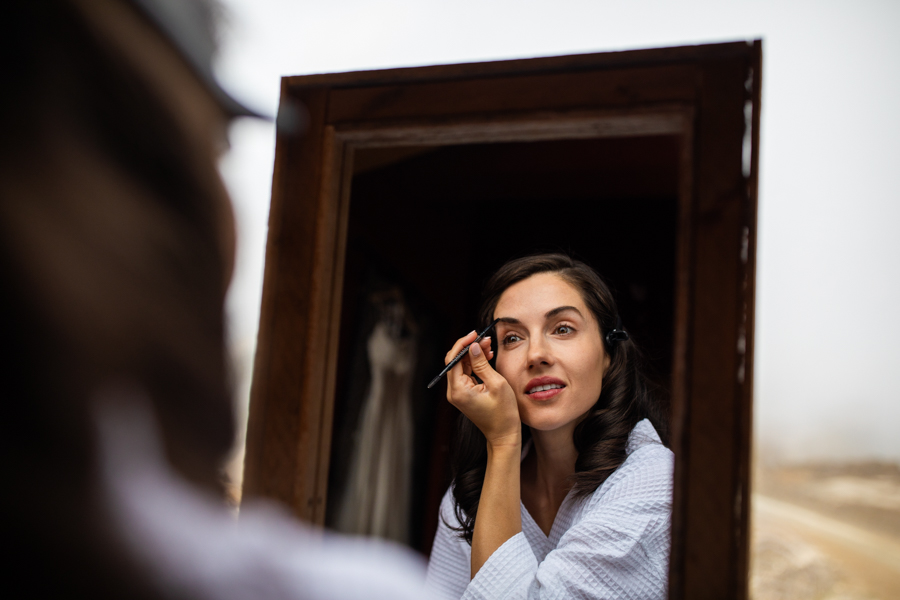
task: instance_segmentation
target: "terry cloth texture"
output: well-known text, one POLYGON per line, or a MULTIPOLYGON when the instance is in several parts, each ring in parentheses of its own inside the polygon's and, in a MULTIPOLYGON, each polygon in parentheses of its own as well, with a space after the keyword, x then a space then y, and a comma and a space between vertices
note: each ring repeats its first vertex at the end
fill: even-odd
POLYGON ((629 436, 626 460, 591 496, 583 500, 573 499, 571 491, 562 504, 547 537, 521 504, 522 531, 505 542, 488 560, 470 582, 471 547, 450 527, 458 527, 451 490, 445 494, 440 509, 440 520, 428 567, 427 586, 440 597, 450 599, 630 599, 641 600, 664 599, 667 593, 674 455, 662 443, 651 423, 645 419, 638 423, 629 436))

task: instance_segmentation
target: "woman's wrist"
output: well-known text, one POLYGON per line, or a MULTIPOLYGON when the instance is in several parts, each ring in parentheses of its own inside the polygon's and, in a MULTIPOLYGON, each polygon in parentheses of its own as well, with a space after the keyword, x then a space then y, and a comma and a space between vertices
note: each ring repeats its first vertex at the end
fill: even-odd
POLYGON ((516 432, 501 436, 497 436, 486 440, 488 454, 498 451, 502 452, 507 451, 514 451, 517 457, 521 453, 522 443, 522 438, 521 431, 516 432))

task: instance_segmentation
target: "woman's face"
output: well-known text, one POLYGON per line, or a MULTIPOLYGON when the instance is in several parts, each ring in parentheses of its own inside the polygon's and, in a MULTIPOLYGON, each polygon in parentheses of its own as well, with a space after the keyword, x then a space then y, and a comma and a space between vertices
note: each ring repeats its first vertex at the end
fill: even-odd
POLYGON ((583 301, 579 291, 556 274, 538 273, 511 286, 502 293, 493 315, 501 320, 496 327, 498 347, 496 362, 497 371, 505 377, 515 392, 522 421, 534 430, 547 431, 573 428, 599 398, 603 376, 611 361, 604 349, 598 322, 583 301))

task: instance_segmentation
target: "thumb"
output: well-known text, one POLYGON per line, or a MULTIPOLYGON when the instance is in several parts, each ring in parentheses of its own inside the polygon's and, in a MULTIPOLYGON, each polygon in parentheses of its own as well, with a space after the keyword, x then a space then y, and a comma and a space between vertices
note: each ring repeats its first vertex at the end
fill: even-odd
POLYGON ((496 376, 496 371, 492 368, 479 343, 474 343, 470 345, 469 357, 472 370, 481 380, 486 381, 496 376))

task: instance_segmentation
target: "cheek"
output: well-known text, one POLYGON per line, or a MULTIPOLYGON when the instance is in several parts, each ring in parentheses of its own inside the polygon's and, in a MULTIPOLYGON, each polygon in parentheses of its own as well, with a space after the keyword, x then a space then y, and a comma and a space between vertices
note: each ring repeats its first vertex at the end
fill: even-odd
POLYGON ((496 371, 508 380, 511 373, 511 358, 508 353, 498 349, 495 363, 496 371))
POLYGON ((595 352, 582 352, 573 357, 580 379, 586 383, 585 387, 598 396, 601 389, 602 380, 605 369, 604 356, 595 352))

